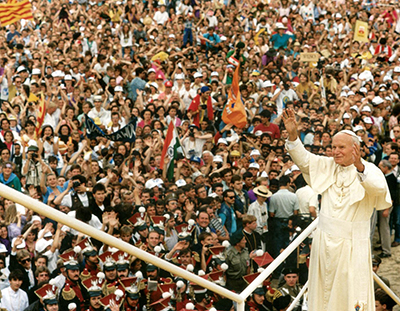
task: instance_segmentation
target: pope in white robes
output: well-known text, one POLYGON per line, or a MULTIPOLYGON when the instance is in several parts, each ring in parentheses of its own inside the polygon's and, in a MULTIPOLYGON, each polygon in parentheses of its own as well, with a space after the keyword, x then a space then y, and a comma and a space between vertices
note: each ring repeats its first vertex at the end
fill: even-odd
POLYGON ((293 110, 286 110, 283 115, 285 126, 289 133, 289 137, 286 146, 293 160, 300 168, 305 179, 312 189, 322 196, 318 227, 314 233, 310 261, 308 306, 310 311, 342 311, 346 310, 374 311, 375 307, 369 234, 370 230, 370 218, 374 209, 381 210, 391 206, 391 198, 385 178, 381 170, 374 165, 361 159, 358 139, 354 133, 349 131, 342 131, 335 135, 332 142, 333 157, 318 156, 306 151, 297 134, 297 125, 293 110))

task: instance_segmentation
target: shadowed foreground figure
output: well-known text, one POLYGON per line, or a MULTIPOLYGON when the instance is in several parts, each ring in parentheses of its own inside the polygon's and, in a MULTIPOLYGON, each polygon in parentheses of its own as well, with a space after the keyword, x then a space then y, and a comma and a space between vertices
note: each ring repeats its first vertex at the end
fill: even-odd
POLYGON ((391 199, 385 177, 378 167, 361 159, 359 139, 352 131, 341 131, 333 137, 332 145, 333 157, 317 156, 307 151, 298 137, 297 124, 293 110, 287 109, 283 114, 284 123, 289 135, 286 147, 295 163, 299 166, 307 183, 322 197, 322 201, 318 227, 314 234, 313 245, 311 252, 309 279, 309 311, 332 310, 356 310, 371 311, 375 310, 369 234, 370 230, 370 218, 374 208, 381 210, 391 206, 391 199))

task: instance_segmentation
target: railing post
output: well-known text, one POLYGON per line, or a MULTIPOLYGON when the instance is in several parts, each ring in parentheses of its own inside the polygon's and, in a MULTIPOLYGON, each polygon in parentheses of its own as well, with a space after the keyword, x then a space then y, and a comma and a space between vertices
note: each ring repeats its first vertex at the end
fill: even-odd
POLYGON ((300 300, 302 296, 303 296, 305 292, 308 288, 308 280, 304 285, 300 292, 299 293, 293 301, 287 310, 288 311, 289 311, 293 310, 296 305, 300 300))
POLYGON ((238 303, 237 304, 237 311, 245 311, 245 301, 242 302, 238 303))

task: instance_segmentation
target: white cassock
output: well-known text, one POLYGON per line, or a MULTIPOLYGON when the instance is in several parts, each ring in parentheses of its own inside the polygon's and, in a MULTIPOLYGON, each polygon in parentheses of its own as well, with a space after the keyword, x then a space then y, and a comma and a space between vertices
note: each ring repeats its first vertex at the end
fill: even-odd
POLYGON ((16 292, 9 287, 8 287, 0 291, 2 295, 0 306, 1 308, 5 308, 8 311, 22 311, 26 309, 29 305, 28 301, 28 297, 25 291, 18 289, 16 292))
POLYGON ((300 140, 292 142, 287 142, 286 147, 295 163, 299 166, 305 179, 314 191, 322 196, 319 224, 314 233, 310 259, 309 282, 309 294, 308 299, 309 311, 345 311, 349 310, 374 311, 375 307, 369 233, 370 233, 370 218, 374 208, 381 210, 391 207, 391 198, 385 178, 381 170, 371 163, 363 161, 365 168, 364 173, 358 173, 354 165, 344 167, 335 163, 333 158, 317 156, 306 151, 300 140))

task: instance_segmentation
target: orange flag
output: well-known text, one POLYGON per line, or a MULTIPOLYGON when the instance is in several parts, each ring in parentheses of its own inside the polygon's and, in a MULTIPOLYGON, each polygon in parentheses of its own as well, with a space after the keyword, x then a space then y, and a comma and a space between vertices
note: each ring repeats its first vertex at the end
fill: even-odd
POLYGON ((22 19, 33 20, 32 9, 31 4, 29 0, 23 0, 19 2, 15 0, 10 0, 6 3, 0 3, 0 18, 1 26, 9 25, 22 19))
POLYGON ((228 101, 225 106, 222 115, 222 119, 225 124, 232 124, 238 128, 242 128, 246 126, 247 122, 246 112, 241 96, 239 86, 239 66, 237 66, 233 78, 231 88, 228 93, 228 101))

